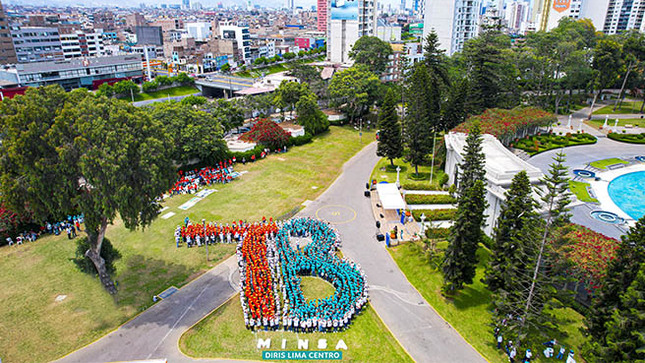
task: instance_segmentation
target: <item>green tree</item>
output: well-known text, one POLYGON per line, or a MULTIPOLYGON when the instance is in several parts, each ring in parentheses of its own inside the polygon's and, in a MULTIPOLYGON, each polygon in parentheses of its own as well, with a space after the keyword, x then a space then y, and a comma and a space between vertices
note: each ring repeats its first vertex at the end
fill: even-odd
POLYGON ((501 80, 502 54, 497 37, 499 33, 495 31, 486 31, 478 37, 468 40, 464 46, 463 54, 466 65, 466 69, 471 85, 469 97, 474 113, 480 113, 486 109, 496 107, 500 101, 500 95, 502 91, 501 80))
POLYGON ((113 86, 112 86, 106 82, 107 83, 102 83, 98 88, 97 92, 95 93, 100 96, 104 96, 109 98, 113 96, 114 94, 114 90, 113 86))
POLYGON ((606 345, 602 346, 598 355, 593 355, 594 360, 600 362, 640 362, 645 360, 645 262, 642 262, 635 273, 636 275, 626 292, 622 293, 620 297, 620 308, 614 310, 610 320, 605 324, 607 330, 606 345))
POLYGON ((373 73, 364 65, 354 65, 354 66, 338 73, 331 80, 328 91, 334 105, 347 113, 351 122, 357 117, 362 116, 367 109, 373 104, 376 98, 380 82, 377 76, 373 73))
POLYGON ((200 106, 205 105, 208 101, 205 97, 193 95, 188 95, 180 100, 180 103, 185 105, 196 106, 200 106))
POLYGON ((297 82, 289 81, 282 81, 277 90, 276 91, 276 95, 274 100, 274 104, 279 107, 282 106, 283 109, 287 104, 292 112, 296 108, 294 107, 304 93, 309 92, 305 84, 301 84, 297 82))
POLYGON ((393 54, 391 46, 387 43, 374 36, 361 36, 354 44, 349 54, 349 57, 354 60, 356 64, 364 64, 372 72, 378 75, 385 71, 389 62, 389 56, 393 54))
POLYGON ((377 148, 377 155, 381 157, 387 157, 390 161, 391 165, 393 166, 393 159, 401 157, 403 153, 403 149, 401 129, 397 112, 397 99, 395 94, 391 88, 388 89, 378 117, 379 136, 377 148))
POLYGON ((448 238, 449 245, 446 251, 443 265, 444 285, 444 290, 451 293, 462 288, 464 284, 472 283, 475 273, 477 262, 476 252, 479 243, 483 242, 483 228, 485 224, 485 217, 484 212, 487 206, 484 184, 485 171, 484 169, 485 157, 482 151, 482 138, 479 125, 475 122, 466 139, 466 143, 463 153, 463 162, 459 165, 460 173, 458 183, 457 211, 455 221, 448 238))
POLYGON ((446 61, 445 50, 441 49, 440 50, 438 37, 435 31, 433 30, 425 37, 424 47, 424 62, 430 74, 434 75, 446 86, 450 85, 450 80, 448 74, 446 61))
POLYGON ((286 52, 288 53, 283 54, 283 58, 287 60, 292 60, 292 59, 296 58, 296 54, 292 52, 286 52))
POLYGON ((469 112, 468 97, 470 89, 470 85, 467 78, 461 78, 453 82, 452 86, 450 87, 445 101, 442 105, 441 122, 437 129, 444 131, 447 131, 466 121, 469 112))
POLYGON ((153 80, 149 82, 144 82, 142 86, 143 92, 147 92, 145 93, 151 92, 155 90, 159 87, 159 84, 154 80, 153 80))
POLYGON ((100 97, 92 97, 87 92, 76 91, 66 95, 58 86, 27 90, 25 96, 3 101, 1 105, 3 142, 0 146, 1 187, 4 202, 19 210, 29 209, 37 221, 83 212, 85 216, 85 228, 90 246, 85 254, 94 263, 102 283, 111 294, 117 291, 106 270, 105 261, 100 256, 107 227, 119 215, 127 229, 148 225, 157 215, 160 209, 155 200, 172 185, 175 175, 168 152, 171 141, 165 134, 162 124, 149 116, 145 111, 122 101, 100 97), (23 142, 27 136, 33 142, 23 142), (29 108, 16 107, 23 105, 29 108))
POLYGON ((229 73, 231 71, 231 67, 229 63, 225 63, 220 69, 220 71, 224 72, 225 73, 229 73))
POLYGON ((204 106, 203 110, 214 116, 222 126, 224 132, 227 132, 235 128, 242 126, 244 122, 244 108, 242 107, 243 101, 219 99, 213 102, 208 103, 204 106))
POLYGON ((222 128, 213 115, 195 108, 190 105, 174 101, 154 103, 148 110, 149 114, 164 125, 167 133, 173 140, 173 146, 170 153, 173 160, 180 164, 187 165, 193 163, 195 159, 204 162, 214 162, 225 158, 227 150, 226 145, 222 138, 222 128))
POLYGON ((129 80, 125 80, 115 83, 113 87, 114 95, 118 98, 134 97, 132 95, 138 94, 140 90, 139 86, 134 83, 133 81, 129 80))
POLYGON ((182 85, 190 85, 194 84, 194 79, 187 74, 183 72, 182 72, 178 74, 175 79, 176 81, 177 82, 182 85))
POLYGON ((494 293, 501 289, 505 290, 514 287, 514 281, 527 274, 526 248, 518 236, 524 228, 526 221, 537 218, 535 211, 536 203, 532 196, 532 187, 526 171, 521 171, 515 175, 508 190, 505 194, 505 201, 501 209, 494 232, 494 239, 491 251, 491 257, 486 273, 486 282, 490 291, 494 293))
POLYGON ((598 96, 607 88, 615 84, 618 78, 618 71, 622 66, 622 57, 620 44, 614 40, 609 38, 605 38, 598 41, 594 50, 593 61, 593 67, 595 74, 593 85, 595 91, 588 119, 591 119, 592 111, 598 96))
POLYGON ((609 331, 607 323, 611 322, 613 312, 627 309, 621 300, 621 294, 625 291, 625 287, 632 285, 637 276, 638 269, 645 259, 645 217, 643 217, 628 231, 627 236, 623 236, 622 241, 616 253, 616 258, 609 263, 606 276, 601 287, 594 299, 591 310, 586 319, 587 330, 595 344, 595 349, 589 352, 590 355, 598 354, 601 347, 609 345, 608 336, 609 331))
POLYGON ((438 92, 438 88, 431 83, 431 78, 424 64, 419 62, 414 68, 411 75, 407 80, 406 91, 407 97, 403 134, 405 143, 409 150, 407 157, 411 164, 415 166, 415 174, 418 175, 418 165, 422 164, 426 159, 427 155, 431 152, 432 144, 433 120, 438 120, 440 114, 438 92))
POLYGON ((486 207, 484 181, 477 180, 459 197, 455 223, 451 228, 448 238, 449 245, 446 250, 442 268, 444 279, 444 291, 451 294, 458 290, 462 289, 464 284, 471 284, 475 275, 477 260, 476 252, 479 243, 483 241, 484 213, 486 207))
POLYGON ((318 69, 312 66, 304 64, 297 64, 289 70, 289 75, 298 78, 301 84, 307 84, 313 93, 321 100, 327 97, 327 91, 326 83, 324 82, 318 69))
POLYGON ((312 92, 307 92, 301 96, 296 105, 296 110, 298 118, 298 124, 304 127, 306 133, 313 135, 316 135, 329 129, 329 122, 327 116, 320 109, 318 105, 316 96, 312 92))

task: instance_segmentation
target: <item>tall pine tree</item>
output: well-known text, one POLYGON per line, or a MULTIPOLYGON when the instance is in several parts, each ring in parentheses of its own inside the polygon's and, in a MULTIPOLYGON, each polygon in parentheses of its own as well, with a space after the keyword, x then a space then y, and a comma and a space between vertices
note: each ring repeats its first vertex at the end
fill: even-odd
POLYGON ((645 262, 642 262, 638 270, 635 278, 625 293, 621 294, 620 301, 620 307, 614 311, 609 322, 605 324, 607 332, 606 339, 597 356, 597 361, 602 362, 640 362, 645 361, 645 262))
POLYGON ((532 196, 532 187, 526 171, 521 171, 514 176, 508 191, 505 194, 505 201, 497 220, 491 257, 486 273, 486 282, 490 290, 494 293, 501 289, 505 290, 513 286, 513 281, 518 279, 518 276, 527 275, 526 247, 518 237, 529 220, 539 218, 535 210, 536 203, 532 196))
POLYGON ((459 167, 461 171, 459 179, 457 209, 455 223, 451 229, 448 240, 450 244, 446 251, 443 267, 444 283, 444 290, 451 293, 462 288, 464 284, 472 283, 475 273, 477 262, 476 252, 479 243, 483 241, 483 228, 485 224, 484 214, 487 204, 485 197, 486 192, 484 182, 485 172, 484 167, 485 157, 482 151, 482 138, 478 124, 475 124, 466 139, 463 162, 459 167))
POLYGON ((432 130, 433 120, 438 120, 440 112, 439 100, 439 91, 436 87, 432 85, 430 76, 427 69, 423 63, 417 63, 414 68, 407 82, 406 91, 408 95, 406 106, 406 113, 404 121, 404 136, 405 142, 409 150, 408 158, 411 164, 415 166, 415 172, 418 176, 418 166, 426 160, 426 156, 431 152, 432 144, 432 130))
POLYGON ((395 94, 392 89, 388 89, 382 106, 378 118, 379 138, 377 148, 377 156, 386 157, 390 160, 390 164, 393 165, 393 159, 398 158, 402 156, 403 150, 401 130, 401 126, 398 119, 397 110, 397 99, 395 94))
POLYGON ((632 284, 637 275, 639 265, 645 261, 645 215, 631 228, 626 236, 623 236, 622 242, 616 254, 616 258, 609 264, 606 278, 593 301, 591 312, 587 321, 588 332, 596 343, 601 346, 607 345, 606 340, 608 332, 606 323, 610 321, 614 310, 621 310, 625 308, 622 303, 620 297, 626 287, 632 284))

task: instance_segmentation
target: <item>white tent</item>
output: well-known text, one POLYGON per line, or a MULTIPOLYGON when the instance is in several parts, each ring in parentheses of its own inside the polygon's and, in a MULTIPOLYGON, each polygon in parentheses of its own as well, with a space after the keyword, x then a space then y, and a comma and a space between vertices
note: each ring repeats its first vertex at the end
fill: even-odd
POLYGON ((378 183, 376 187, 383 209, 405 209, 405 203, 396 185, 389 183, 378 183))

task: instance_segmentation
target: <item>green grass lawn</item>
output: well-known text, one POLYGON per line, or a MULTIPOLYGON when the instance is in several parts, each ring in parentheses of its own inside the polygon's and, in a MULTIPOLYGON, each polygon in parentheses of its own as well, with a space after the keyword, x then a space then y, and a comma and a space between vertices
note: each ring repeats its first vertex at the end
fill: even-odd
MULTIPOLYGON (((636 118, 634 119, 619 119, 618 126, 632 125, 639 128, 645 128, 645 119, 636 118)), ((604 123, 604 119, 595 119, 593 120, 589 120, 585 122, 589 124, 593 127, 597 129, 601 127, 604 123)), ((608 126, 612 128, 615 124, 615 119, 608 119, 608 126)))
POLYGON ((579 200, 583 202, 587 202, 598 203, 598 200, 590 196, 589 191, 588 193, 587 187, 589 187, 589 183, 574 181, 569 181, 569 187, 571 191, 579 200))
POLYGON ((607 159, 599 160, 589 163, 590 166, 600 169, 607 169, 609 166, 617 164, 629 164, 629 162, 623 160, 618 158, 609 158, 607 159))
POLYGON ((394 166, 390 166, 390 161, 383 157, 377 164, 373 170, 370 179, 375 180, 378 182, 385 181, 395 184, 397 175, 396 166, 400 167, 399 178, 402 187, 411 190, 441 190, 439 183, 445 173, 435 165, 432 184, 430 181, 430 165, 422 165, 418 167, 419 177, 415 176, 415 168, 403 159, 394 159, 394 166))
POLYGON ((287 339, 286 350, 297 350, 297 339, 309 339, 309 350, 317 350, 318 339, 327 339, 328 345, 327 350, 333 350, 340 338, 346 343, 348 350, 343 352, 343 361, 368 362, 414 362, 398 343, 368 303, 359 316, 355 317, 350 327, 346 331, 335 333, 298 333, 281 331, 261 332, 253 333, 245 328, 239 296, 234 297, 184 334, 180 340, 179 347, 187 356, 202 358, 220 358, 253 360, 258 361, 262 359, 262 349, 257 349, 257 338, 271 339, 271 348, 265 350, 281 350, 281 339, 287 339))
POLYGON ((545 151, 564 147, 589 144, 593 144, 597 142, 596 137, 585 133, 578 134, 558 135, 552 134, 536 135, 526 138, 521 139, 512 145, 514 147, 525 151, 530 155, 534 155, 545 151), (537 142, 537 149, 536 146, 536 140, 537 142))
POLYGON ((263 76, 285 71, 291 69, 293 65, 302 63, 307 64, 324 60, 326 56, 322 55, 317 57, 305 60, 299 59, 295 59, 290 62, 286 63, 278 64, 272 64, 268 66, 262 68, 258 68, 251 70, 240 71, 235 73, 236 76, 247 78, 258 78, 263 76))
POLYGON ((173 212, 177 214, 169 219, 158 218, 143 231, 131 232, 125 229, 121 220, 108 227, 107 236, 123 256, 116 264, 119 292, 115 300, 106 293, 97 279, 79 272, 72 260, 77 245, 65 236, 49 237, 18 247, 0 247, 0 356, 6 362, 20 361, 40 362, 53 360, 102 336, 152 304, 151 297, 172 285, 180 287, 233 253, 234 245, 221 245, 210 248, 211 262, 207 264, 203 248, 175 248, 173 237, 174 228, 182 223, 186 216, 198 221, 204 218, 209 221, 227 222, 242 219, 251 221, 270 216, 277 217, 301 205, 302 201, 315 199, 339 174, 344 163, 365 145, 360 143, 358 132, 349 127, 331 127, 329 132, 314 138, 313 142, 293 149, 284 154, 272 154, 262 161, 235 166, 237 171, 248 171, 238 181, 213 187, 218 190, 186 211, 176 208, 193 197, 189 195, 175 196, 164 203, 169 209, 161 213, 173 212), (68 296, 62 303, 53 301, 60 293, 68 296))
MULTIPOLYGON (((428 253, 424 251, 422 242, 405 243, 388 250, 407 278, 419 291, 428 303, 446 320, 478 351, 490 362, 508 362, 508 357, 496 348, 491 321, 491 294, 481 280, 484 276, 484 270, 489 258, 489 251, 482 246, 477 252, 479 263, 473 284, 466 286, 454 299, 448 299, 442 296, 441 289, 443 278, 441 273, 429 259, 428 253)), ((553 312, 560 320, 560 328, 562 335, 554 338, 579 352, 584 339, 578 329, 582 324, 582 316, 571 309, 559 309, 553 312)), ((542 354, 543 346, 533 347, 534 355, 532 362, 547 362, 542 354)), ((437 247, 446 248, 446 242, 440 242, 437 247)))
POLYGON ((641 101, 635 102, 628 101, 622 102, 621 107, 617 107, 614 112, 614 101, 612 101, 610 105, 605 106, 593 112, 593 114, 597 115, 606 114, 635 114, 640 113, 640 110, 642 103, 641 101))
POLYGON ((140 101, 156 99, 167 97, 180 96, 193 94, 200 92, 197 88, 193 86, 177 86, 179 87, 174 87, 157 91, 146 93, 141 93, 137 94, 134 98, 135 102, 140 101))

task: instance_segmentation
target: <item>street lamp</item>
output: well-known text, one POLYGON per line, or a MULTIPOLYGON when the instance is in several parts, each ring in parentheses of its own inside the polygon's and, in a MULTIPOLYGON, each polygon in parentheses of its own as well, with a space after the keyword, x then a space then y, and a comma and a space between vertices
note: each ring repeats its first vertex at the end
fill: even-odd
POLYGON ((206 238, 206 232, 205 223, 205 219, 202 219, 204 235, 204 239, 206 246, 207 263, 209 260, 209 249, 208 242, 206 238))

